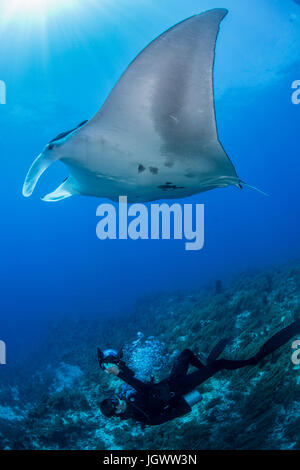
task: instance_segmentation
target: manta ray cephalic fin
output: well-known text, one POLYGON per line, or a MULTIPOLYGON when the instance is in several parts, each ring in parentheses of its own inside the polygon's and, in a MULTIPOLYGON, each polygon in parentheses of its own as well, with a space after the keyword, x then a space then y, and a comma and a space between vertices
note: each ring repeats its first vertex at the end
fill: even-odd
POLYGON ((45 157, 45 153, 41 153, 34 161, 31 166, 26 176, 22 192, 25 197, 31 196, 38 181, 41 176, 50 165, 54 162, 53 158, 45 157))
POLYGON ((49 202, 55 202, 68 198, 72 196, 77 193, 72 189, 70 182, 68 177, 55 191, 46 195, 42 198, 40 198, 44 201, 49 202))

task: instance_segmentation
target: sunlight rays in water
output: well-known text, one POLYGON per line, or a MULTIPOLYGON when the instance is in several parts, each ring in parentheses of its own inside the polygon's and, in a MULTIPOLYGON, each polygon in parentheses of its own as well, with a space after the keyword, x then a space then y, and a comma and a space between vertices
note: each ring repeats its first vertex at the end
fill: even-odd
MULTIPOLYGON (((116 5, 115 0, 2 0, 1 10, 2 20, 4 16, 5 21, 23 21, 42 20, 46 17, 68 12, 76 13, 76 11, 82 11, 91 8, 98 10, 110 9, 116 5)), ((122 6, 122 4, 127 7, 135 4, 135 0, 119 0, 117 4, 118 5, 122 6)))
POLYGON ((84 36, 80 32, 80 25, 84 25, 88 13, 94 10, 95 14, 101 13, 102 19, 115 0, 1 0, 0 39, 3 45, 1 53, 4 60, 5 56, 10 64, 10 70, 14 76, 20 67, 31 61, 38 61, 41 68, 46 74, 48 63, 49 53, 60 41, 62 49, 69 46, 80 44, 82 48, 88 49, 84 36))
POLYGON ((44 16, 48 15, 67 8, 71 8, 79 4, 77 0, 63 0, 65 1, 57 0, 4 0, 4 17, 8 20, 22 20, 26 21, 29 19, 33 19, 35 18, 40 19, 44 16))

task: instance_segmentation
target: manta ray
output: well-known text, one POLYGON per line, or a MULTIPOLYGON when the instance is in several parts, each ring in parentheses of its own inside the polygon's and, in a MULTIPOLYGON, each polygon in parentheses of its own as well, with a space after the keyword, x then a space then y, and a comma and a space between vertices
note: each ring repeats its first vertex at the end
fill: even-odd
POLYGON ((222 188, 231 185, 241 188, 242 182, 219 140, 215 112, 213 78, 216 42, 221 22, 228 13, 227 9, 213 9, 186 19, 165 32, 148 45, 132 62, 116 84, 100 109, 89 121, 84 121, 76 128, 60 134, 48 144, 33 163, 27 174, 22 193, 27 197, 31 195, 40 176, 53 162, 62 161, 67 167, 70 175, 55 191, 43 197, 43 201, 58 201, 74 195, 86 195, 106 198, 117 202, 120 195, 126 195, 129 202, 139 201, 144 202, 162 199, 182 198, 216 188, 222 188))

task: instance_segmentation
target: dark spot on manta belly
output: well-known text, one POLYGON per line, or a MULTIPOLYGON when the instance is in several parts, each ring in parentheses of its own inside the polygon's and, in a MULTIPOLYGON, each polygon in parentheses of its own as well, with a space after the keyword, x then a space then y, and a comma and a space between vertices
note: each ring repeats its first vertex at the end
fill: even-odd
POLYGON ((149 167, 150 172, 155 175, 158 174, 158 168, 156 167, 149 167))
POLYGON ((195 173, 191 172, 189 172, 185 174, 185 177, 190 178, 195 178, 196 174, 195 176, 195 173))
POLYGON ((164 190, 162 191, 173 190, 180 189, 184 189, 184 187, 179 187, 174 184, 171 183, 171 182, 167 182, 163 185, 158 186, 158 188, 164 190))
POLYGON ((171 168, 174 164, 174 162, 172 161, 167 161, 164 163, 165 167, 171 168))
POLYGON ((138 167, 138 172, 140 173, 144 171, 145 171, 145 167, 141 164, 139 164, 138 167))

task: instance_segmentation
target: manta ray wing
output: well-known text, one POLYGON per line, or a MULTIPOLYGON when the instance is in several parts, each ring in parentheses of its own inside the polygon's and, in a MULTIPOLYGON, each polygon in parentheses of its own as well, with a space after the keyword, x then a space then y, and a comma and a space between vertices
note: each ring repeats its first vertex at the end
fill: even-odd
MULTIPOLYGON (((215 9, 187 19, 168 30, 147 46, 130 65, 115 86, 99 112, 91 120, 86 127, 101 127, 105 129, 115 129, 159 143, 162 154, 168 157, 179 158, 195 157, 207 152, 208 147, 218 142, 214 103, 213 80, 213 72, 216 41, 220 23, 229 11, 223 9, 215 9)), ((224 152, 219 152, 220 158, 224 158, 224 152)))

